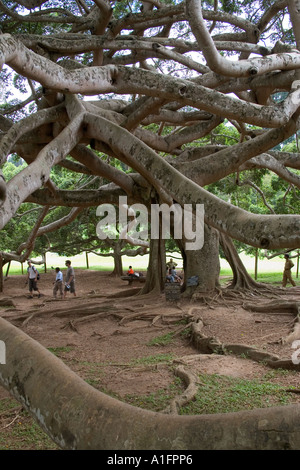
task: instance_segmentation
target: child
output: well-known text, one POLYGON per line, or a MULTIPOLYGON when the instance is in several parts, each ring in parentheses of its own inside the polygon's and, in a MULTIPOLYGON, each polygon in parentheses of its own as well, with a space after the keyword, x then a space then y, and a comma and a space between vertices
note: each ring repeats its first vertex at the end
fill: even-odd
POLYGON ((53 294, 54 298, 56 298, 57 292, 58 291, 60 292, 61 300, 63 297, 63 274, 58 266, 55 270, 56 272, 56 278, 54 283, 53 294))

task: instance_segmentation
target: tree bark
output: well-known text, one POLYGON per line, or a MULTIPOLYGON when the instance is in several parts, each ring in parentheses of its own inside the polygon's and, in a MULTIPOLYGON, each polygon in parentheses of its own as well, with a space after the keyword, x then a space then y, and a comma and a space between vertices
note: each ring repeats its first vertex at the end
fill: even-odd
POLYGON ((252 278, 248 273, 238 254, 236 249, 231 238, 224 234, 220 232, 220 243, 223 249, 224 254, 226 259, 230 265, 233 273, 233 279, 229 287, 229 288, 234 289, 252 289, 260 286, 260 284, 254 280, 252 278))
POLYGON ((80 450, 137 450, 142 449, 169 450, 277 450, 284 449, 297 450, 300 446, 300 410, 298 405, 294 405, 223 414, 192 416, 178 416, 148 411, 125 404, 100 392, 81 379, 60 360, 37 342, 0 317, 1 339, 6 345, 6 364, 0 367, 0 382, 29 412, 50 437, 63 449, 80 450))
POLYGON ((122 241, 116 241, 113 246, 113 254, 112 254, 114 262, 114 268, 111 274, 112 276, 119 277, 123 275, 123 267, 121 250, 122 246, 122 241))
POLYGON ((178 242, 183 256, 184 274, 184 281, 183 288, 185 297, 190 297, 195 293, 206 292, 213 291, 219 284, 220 263, 219 260, 219 236, 218 231, 205 224, 204 227, 204 244, 201 250, 184 250, 185 240, 183 236, 182 243, 179 239, 178 242), (198 276, 198 286, 188 286, 190 277, 191 278, 195 276, 198 276))
POLYGON ((147 275, 145 284, 141 291, 141 294, 147 294, 151 292, 156 293, 161 293, 164 289, 165 282, 166 278, 165 244, 164 240, 160 238, 161 239, 150 239, 150 251, 148 267, 147 271, 147 275))

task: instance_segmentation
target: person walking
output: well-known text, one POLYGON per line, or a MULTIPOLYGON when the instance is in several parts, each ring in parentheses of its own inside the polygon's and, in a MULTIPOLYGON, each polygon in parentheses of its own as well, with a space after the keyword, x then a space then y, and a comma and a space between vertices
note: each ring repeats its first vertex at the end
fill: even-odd
POLYGON ((63 274, 59 267, 58 267, 55 269, 56 273, 56 277, 54 282, 53 295, 55 299, 57 296, 57 292, 59 291, 62 300, 63 298, 63 274))
POLYGON ((64 291, 64 299, 66 296, 67 292, 73 293, 74 295, 75 296, 76 296, 75 281, 75 273, 74 269, 71 265, 71 261, 69 260, 68 259, 65 263, 65 264, 67 268, 66 279, 64 291))
POLYGON ((27 277, 27 279, 26 284, 28 281, 29 287, 30 298, 33 298, 33 292, 36 291, 38 292, 38 298, 42 297, 41 296, 41 294, 38 288, 37 283, 38 277, 38 273, 37 269, 33 266, 31 260, 28 260, 27 277))
POLYGON ((294 264, 290 259, 289 253, 284 255, 286 261, 285 262, 283 274, 282 287, 286 287, 287 282, 289 281, 292 285, 292 286, 296 286, 296 285, 293 279, 292 280, 291 269, 293 268, 294 264))

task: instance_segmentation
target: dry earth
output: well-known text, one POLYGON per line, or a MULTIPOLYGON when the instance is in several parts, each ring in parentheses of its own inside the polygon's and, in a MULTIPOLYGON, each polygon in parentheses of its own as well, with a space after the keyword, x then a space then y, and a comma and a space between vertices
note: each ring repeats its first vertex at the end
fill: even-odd
MULTIPOLYGON (((16 308, 0 308, 0 315, 17 326, 45 347, 50 348, 80 376, 97 388, 122 398, 129 394, 137 396, 148 395, 158 390, 167 389, 174 380, 172 369, 162 361, 158 364, 145 359, 160 355, 172 356, 174 365, 183 364, 188 370, 196 373, 219 374, 250 379, 261 377, 270 369, 262 363, 233 355, 206 354, 199 356, 188 335, 180 334, 190 320, 201 318, 204 324, 203 333, 226 344, 243 343, 290 360, 293 351, 290 344, 282 345, 279 340, 289 333, 293 325, 293 315, 285 312, 274 314, 256 313, 245 310, 243 306, 244 301, 264 302, 276 299, 299 300, 300 287, 285 289, 278 288, 263 295, 245 294, 219 294, 212 298, 194 301, 181 300, 176 303, 166 301, 164 294, 157 296, 126 296, 131 288, 123 281, 104 272, 76 269, 77 297, 69 296, 64 300, 54 300, 52 294, 54 272, 42 273, 39 287, 42 294, 41 298, 30 299, 23 279, 19 276, 11 276, 4 282, 4 291, 0 298, 12 298, 16 308), (164 345, 152 344, 153 340, 171 332, 177 333, 169 343, 164 345)), ((286 386, 299 388, 299 373, 291 372, 274 378, 276 382, 286 386)), ((8 433, 8 448, 12 445, 9 439, 9 430, 16 424, 0 413, 0 433, 8 433)), ((9 399, 9 394, 0 386, 0 399, 9 399)), ((299 401, 299 395, 293 394, 294 402, 299 401)), ((136 285, 135 292, 139 291, 140 285, 136 285)))

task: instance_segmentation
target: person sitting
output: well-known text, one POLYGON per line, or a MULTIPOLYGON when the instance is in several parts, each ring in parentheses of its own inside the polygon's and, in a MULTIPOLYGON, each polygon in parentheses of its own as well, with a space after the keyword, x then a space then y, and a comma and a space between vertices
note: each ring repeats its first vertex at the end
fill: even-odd
POLYGON ((174 282, 181 282, 181 280, 180 276, 178 276, 176 271, 174 270, 176 269, 171 269, 170 272, 171 272, 171 276, 173 276, 174 280, 174 282))
POLYGON ((180 282, 181 284, 181 279, 177 274, 175 270, 176 269, 170 268, 167 271, 167 273, 166 280, 173 283, 174 282, 180 282))
POLYGON ((139 277, 138 273, 135 273, 132 267, 133 266, 129 266, 129 268, 127 272, 127 275, 131 277, 139 277))
POLYGON ((173 283, 175 280, 171 269, 167 269, 166 279, 168 283, 169 282, 173 283))

